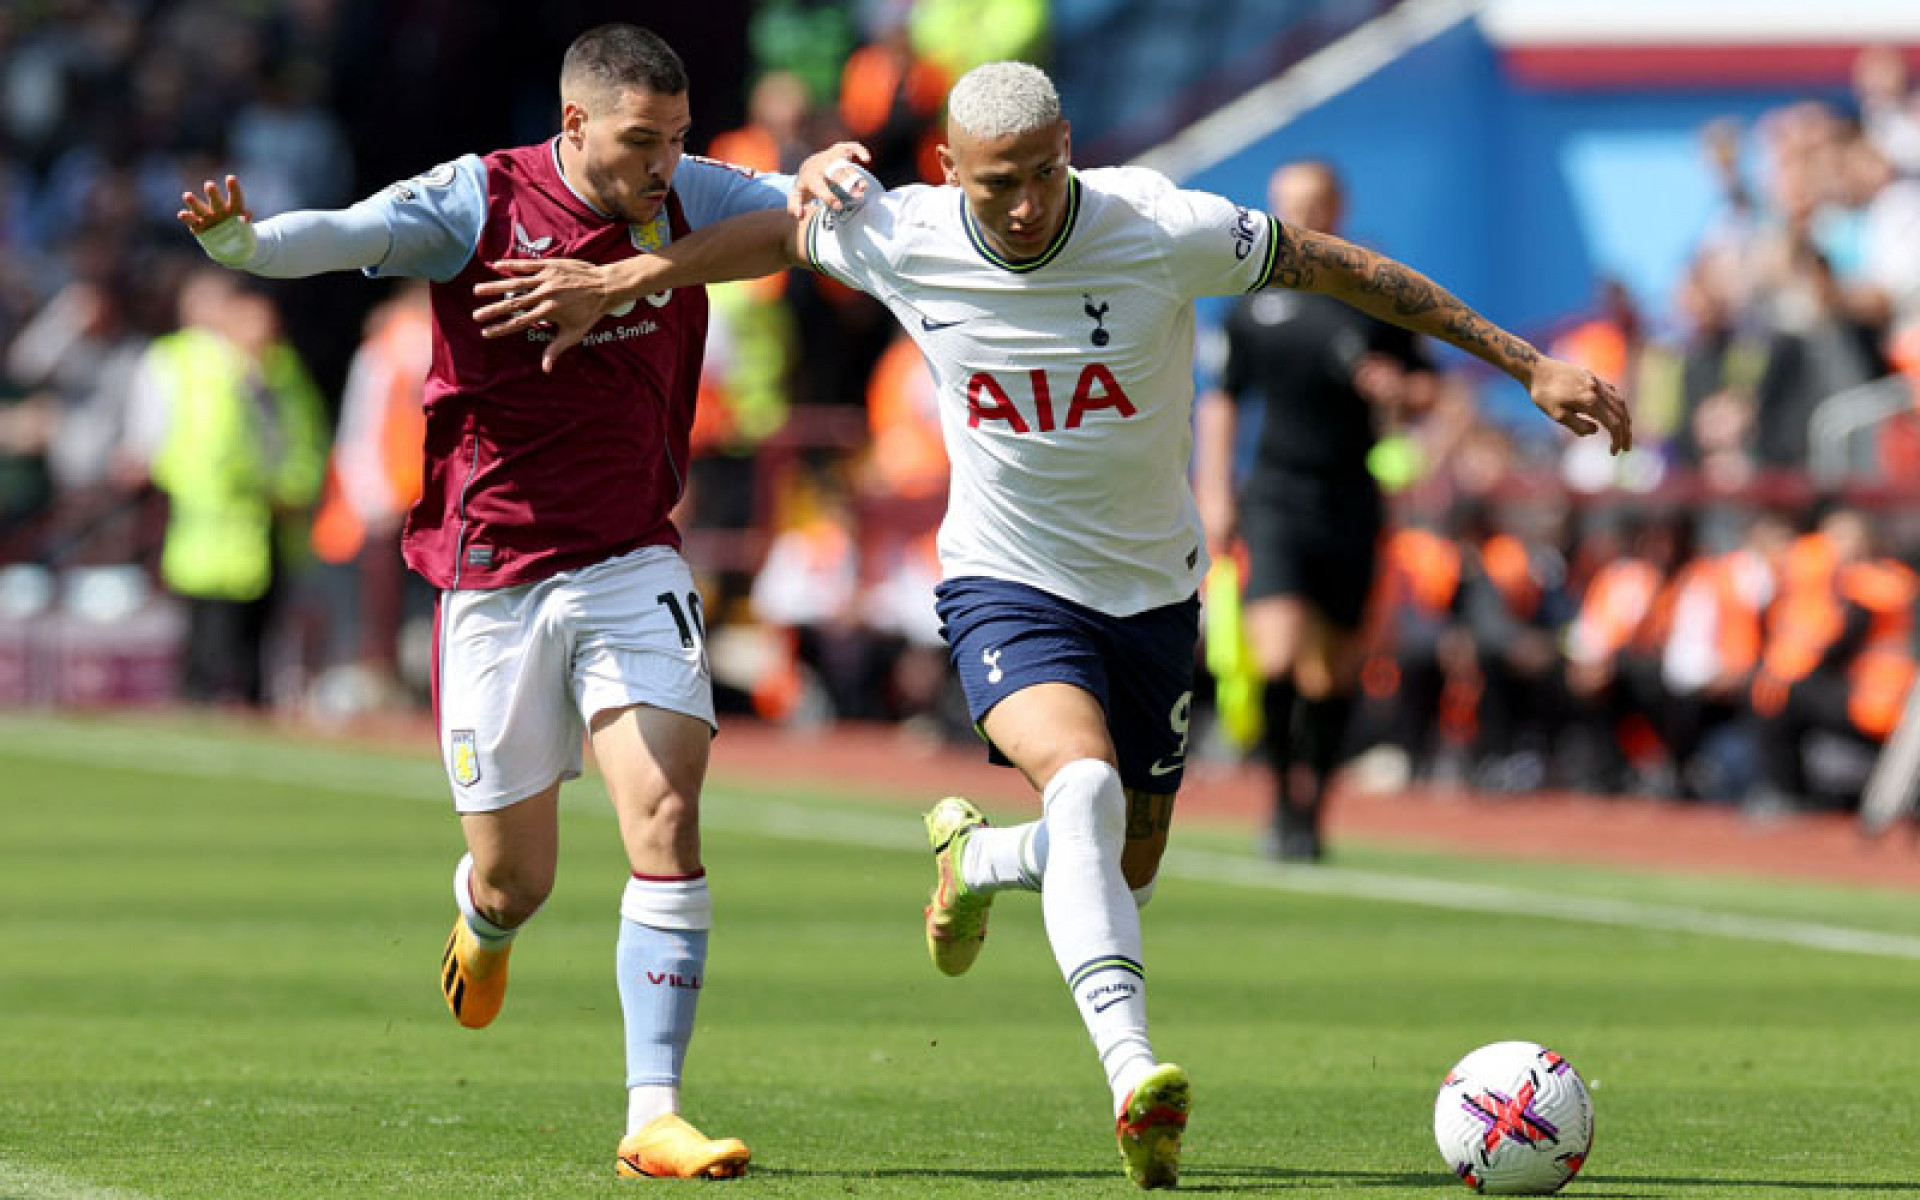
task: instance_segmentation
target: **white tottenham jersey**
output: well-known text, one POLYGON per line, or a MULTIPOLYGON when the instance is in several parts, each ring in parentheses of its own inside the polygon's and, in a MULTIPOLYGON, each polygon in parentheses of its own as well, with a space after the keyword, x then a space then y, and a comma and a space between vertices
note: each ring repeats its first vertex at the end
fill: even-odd
POLYGON ((1073 173, 1063 227, 1044 254, 1015 263, 991 250, 955 187, 908 186, 874 198, 852 215, 817 214, 806 232, 811 265, 883 301, 922 350, 935 382, 953 482, 937 545, 944 577, 981 576, 1016 581, 1118 617, 1182 601, 1194 594, 1207 565, 1201 528, 1187 477, 1191 440, 1193 298, 1254 290, 1268 283, 1278 242, 1277 221, 1212 194, 1182 190, 1150 169, 1112 168, 1073 173))

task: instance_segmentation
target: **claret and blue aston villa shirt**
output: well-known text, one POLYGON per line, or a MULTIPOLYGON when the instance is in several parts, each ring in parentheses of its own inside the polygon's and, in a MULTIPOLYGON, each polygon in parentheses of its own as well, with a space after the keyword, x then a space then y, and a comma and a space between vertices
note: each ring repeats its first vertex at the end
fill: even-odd
POLYGON ((416 571, 440 588, 479 589, 519 585, 654 544, 680 544, 669 514, 686 486, 690 435, 707 327, 706 295, 699 287, 654 295, 606 317, 547 375, 539 365, 550 333, 539 328, 511 338, 483 339, 473 319, 475 283, 498 277, 488 264, 506 258, 573 258, 604 264, 649 251, 708 222, 784 204, 791 177, 757 174, 689 155, 682 160, 666 202, 653 223, 633 226, 600 213, 568 184, 560 170, 556 140, 453 161, 389 188, 376 198, 391 236, 389 253, 369 274, 431 279, 435 342, 426 393, 424 493, 408 517, 403 538, 405 558, 416 571))

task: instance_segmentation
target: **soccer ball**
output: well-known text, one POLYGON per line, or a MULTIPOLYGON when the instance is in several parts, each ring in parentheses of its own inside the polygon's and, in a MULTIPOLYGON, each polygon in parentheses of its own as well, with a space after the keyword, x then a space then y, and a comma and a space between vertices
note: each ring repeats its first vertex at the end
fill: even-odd
POLYGON ((1580 1170, 1590 1150, 1593 1134, 1593 1108, 1585 1083, 1567 1060, 1544 1046, 1528 1041, 1505 1041, 1481 1047, 1462 1058, 1447 1075, 1435 1100, 1434 1135, 1440 1152, 1460 1180, 1480 1193, 1499 1195, 1545 1195, 1559 1190, 1580 1170))

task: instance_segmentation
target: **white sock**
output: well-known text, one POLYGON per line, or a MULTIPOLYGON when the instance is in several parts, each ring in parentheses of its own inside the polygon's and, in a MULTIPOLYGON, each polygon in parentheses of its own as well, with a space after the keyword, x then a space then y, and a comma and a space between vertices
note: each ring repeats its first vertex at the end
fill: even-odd
POLYGON ((478 943, 486 950, 498 950, 511 942, 517 933, 519 927, 509 928, 501 927, 479 913, 471 897, 470 882, 473 865, 471 853, 463 856, 457 865, 454 878, 454 890, 456 901, 470 931, 478 943))
POLYGON ((626 1132, 629 1136, 660 1116, 679 1111, 678 1087, 662 1085, 642 1085, 629 1088, 629 1104, 626 1132))
POLYGON ((1044 819, 1004 828, 988 826, 976 829, 969 836, 959 865, 962 882, 969 891, 990 894, 1005 890, 1040 891, 1048 854, 1049 836, 1044 819))
POLYGON ((1116 1118, 1123 1112, 1127 1101, 1142 1077, 1149 1073, 1158 1065, 1149 1051, 1147 1055, 1128 1058, 1119 1064, 1118 1069, 1112 1072, 1109 1079, 1114 1111, 1116 1118))
MULTIPOLYGON (((1012 827, 985 827, 974 831, 966 844, 960 867, 961 880, 969 891, 991 894, 1006 890, 1041 891, 1048 855, 1049 837, 1045 821, 1039 820, 1012 827)), ((1157 876, 1145 884, 1131 889, 1136 908, 1143 909, 1150 903, 1157 886, 1157 876)))
POLYGON ((1042 886, 1043 921, 1058 964, 1091 1037, 1112 1091, 1116 1114, 1136 1081, 1157 1063, 1147 1035, 1146 1000, 1139 913, 1121 870, 1126 801, 1116 770, 1104 761, 1082 758, 1058 770, 1043 794, 1050 844, 1042 886))

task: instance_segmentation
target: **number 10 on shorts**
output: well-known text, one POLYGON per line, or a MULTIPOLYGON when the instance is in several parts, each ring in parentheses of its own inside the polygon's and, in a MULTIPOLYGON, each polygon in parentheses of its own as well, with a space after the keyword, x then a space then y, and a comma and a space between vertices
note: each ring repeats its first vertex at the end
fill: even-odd
POLYGON ((672 592, 662 592, 655 599, 668 610, 674 621, 684 649, 698 648, 704 664, 706 655, 704 621, 700 597, 697 592, 691 591, 686 594, 684 604, 679 596, 672 592))

